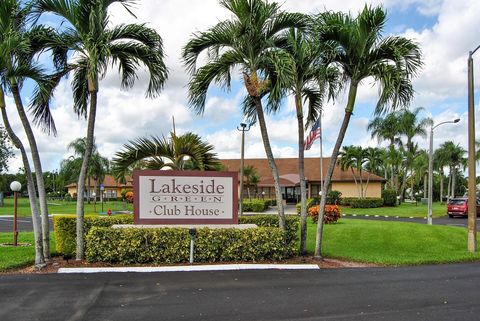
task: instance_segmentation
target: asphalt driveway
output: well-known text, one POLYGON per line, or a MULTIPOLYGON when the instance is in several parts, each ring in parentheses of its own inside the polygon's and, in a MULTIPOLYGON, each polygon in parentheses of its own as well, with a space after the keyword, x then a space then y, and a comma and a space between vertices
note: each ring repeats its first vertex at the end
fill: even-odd
POLYGON ((392 268, 374 268, 304 271, 254 271, 142 273, 19 275, 0 275, 0 320, 120 320, 190 320, 194 321, 259 320, 403 320, 407 321, 416 320, 477 320, 480 312, 479 298, 480 264, 465 264, 392 268))

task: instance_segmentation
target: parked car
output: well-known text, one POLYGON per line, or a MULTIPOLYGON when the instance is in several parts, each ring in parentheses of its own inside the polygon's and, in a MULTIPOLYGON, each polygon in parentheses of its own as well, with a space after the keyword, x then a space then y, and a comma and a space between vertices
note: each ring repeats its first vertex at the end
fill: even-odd
MULTIPOLYGON (((449 200, 447 207, 447 213, 450 218, 454 217, 455 216, 468 216, 468 198, 464 197, 460 198, 454 198, 449 200)), ((480 212, 480 201, 477 197, 476 208, 477 216, 479 216, 480 212)))

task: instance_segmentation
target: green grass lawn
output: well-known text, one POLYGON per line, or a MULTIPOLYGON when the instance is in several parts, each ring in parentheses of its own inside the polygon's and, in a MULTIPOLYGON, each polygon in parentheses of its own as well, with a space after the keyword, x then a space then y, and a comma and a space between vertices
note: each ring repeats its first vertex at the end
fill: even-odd
MULTIPOLYGON (((30 246, 8 247, 0 246, 0 271, 4 271, 10 269, 26 266, 34 263, 35 255, 35 250, 33 245, 34 239, 33 232, 20 232, 18 236, 18 243, 27 243, 31 244, 30 246)), ((0 243, 13 243, 13 233, 0 233, 0 243)), ((55 244, 54 235, 52 232, 50 235, 51 253, 53 254, 55 251, 55 244)))
MULTIPOLYGON (((350 219, 343 218, 335 224, 324 225, 324 242, 322 249, 324 257, 336 258, 354 261, 391 265, 408 265, 442 263, 461 262, 471 261, 480 259, 480 253, 470 254, 467 250, 467 232, 465 228, 446 226, 431 226, 424 224, 400 222, 392 222, 350 219)), ((308 226, 308 252, 314 254, 316 225, 310 222, 308 226)))
MULTIPOLYGON (((49 214, 76 214, 76 201, 71 201, 53 200, 48 202, 49 214)), ((105 213, 110 208, 112 211, 133 210, 132 204, 128 204, 116 201, 112 201, 108 202, 105 202, 103 208, 105 213)), ((28 198, 18 198, 18 216, 31 216, 30 206, 28 198)), ((13 198, 6 198, 4 201, 4 206, 0 208, 0 215, 13 215, 13 198)), ((85 202, 85 214, 91 214, 100 213, 102 210, 102 205, 98 202, 95 209, 92 201, 90 205, 85 202)))
MULTIPOLYGON (((419 203, 416 206, 415 203, 402 203, 401 205, 394 207, 366 208, 353 208, 342 206, 340 206, 342 214, 346 214, 369 215, 371 216, 376 215, 383 215, 405 217, 420 217, 422 218, 427 216, 427 205, 423 205, 419 203)), ((439 217, 446 216, 447 207, 446 203, 442 204, 438 202, 434 202, 432 207, 432 211, 433 217, 439 217)))

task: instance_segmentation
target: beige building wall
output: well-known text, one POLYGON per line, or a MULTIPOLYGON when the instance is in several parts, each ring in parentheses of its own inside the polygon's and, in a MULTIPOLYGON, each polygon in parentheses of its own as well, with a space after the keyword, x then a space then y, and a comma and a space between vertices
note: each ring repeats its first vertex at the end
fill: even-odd
MULTIPOLYGON (((359 191, 357 187, 354 182, 332 182, 332 190, 337 190, 341 192, 343 197, 358 197, 359 191)), ((381 190, 382 186, 381 182, 369 182, 367 190, 366 197, 372 197, 381 198, 381 190)))

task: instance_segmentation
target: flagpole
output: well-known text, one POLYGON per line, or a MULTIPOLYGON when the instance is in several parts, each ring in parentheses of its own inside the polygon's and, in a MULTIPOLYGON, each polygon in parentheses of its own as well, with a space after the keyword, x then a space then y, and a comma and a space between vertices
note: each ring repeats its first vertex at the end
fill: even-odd
POLYGON ((323 166, 323 146, 322 127, 322 110, 320 110, 319 123, 319 129, 320 127, 319 133, 320 133, 319 137, 320 151, 320 179, 321 177, 320 186, 322 192, 323 190, 324 185, 323 166))

